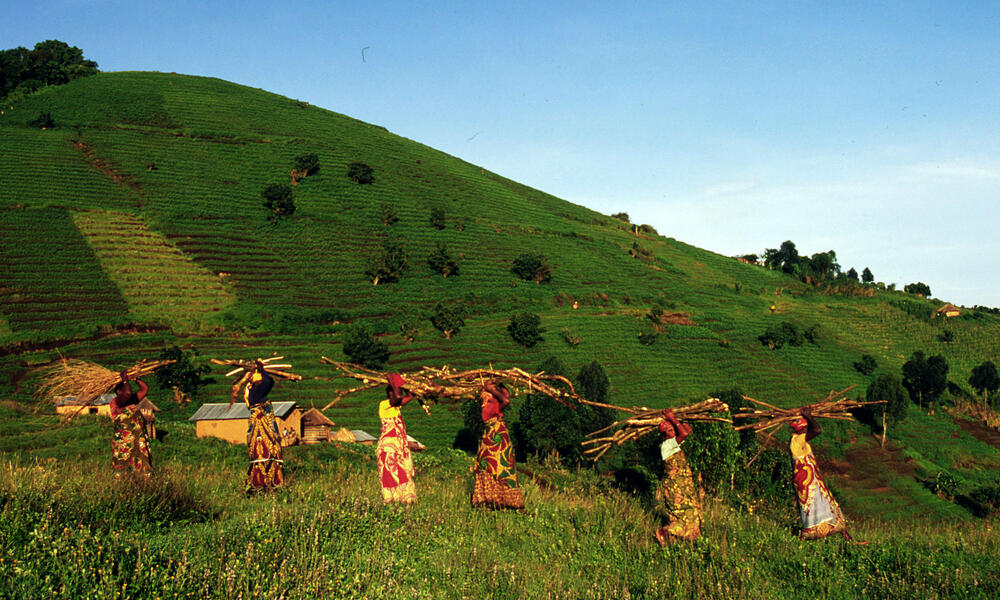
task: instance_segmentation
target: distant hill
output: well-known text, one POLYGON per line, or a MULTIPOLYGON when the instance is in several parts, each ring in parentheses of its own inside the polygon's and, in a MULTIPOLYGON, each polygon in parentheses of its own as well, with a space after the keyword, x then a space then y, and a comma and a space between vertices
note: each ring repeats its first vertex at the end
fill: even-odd
MULTIPOLYGON (((925 317, 941 303, 894 291, 845 296, 663 236, 636 232, 630 224, 528 187, 372 125, 297 100, 215 79, 163 73, 123 72, 94 75, 32 94, 0 114, 0 379, 12 383, 6 396, 26 402, 30 391, 30 368, 64 354, 118 366, 176 343, 197 348, 204 356, 235 357, 281 352, 305 375, 330 376, 317 360, 321 354, 340 356, 339 337, 352 322, 370 323, 391 347, 390 368, 403 370, 431 364, 535 366, 555 354, 573 369, 595 359, 606 368, 617 404, 666 406, 735 386, 754 397, 791 407, 857 383, 861 395, 871 379, 851 366, 863 353, 875 356, 881 371, 897 371, 913 350, 945 355, 951 367, 950 381, 965 389, 971 368, 1000 354, 1000 317, 970 310, 950 320, 925 317), (295 156, 318 154, 320 170, 294 186, 295 215, 271 224, 260 193, 269 183, 289 183, 295 156), (364 270, 387 238, 403 242, 410 266, 399 282, 372 285, 364 270), (818 329, 817 343, 771 350, 757 339, 768 326, 783 321, 818 329), (529 351, 515 344, 505 330, 511 314, 522 310, 541 314, 545 340, 529 351), (526 251, 545 254, 554 268, 551 283, 519 280, 510 270, 513 259, 526 251), (427 314, 439 302, 464 307, 466 326, 450 341, 432 328, 427 314), (444 278, 430 271, 426 258, 440 241, 460 264, 459 276, 444 278), (661 322, 654 344, 642 345, 638 335, 653 326, 646 315, 655 304, 675 315, 661 322), (357 161, 372 166, 375 182, 363 186, 347 177, 348 166, 357 161), (400 326, 411 318, 419 325, 412 344, 400 335, 400 326), (444 229, 430 226, 431 209, 444 209, 444 229), (55 125, 43 130, 29 125, 46 111, 55 125), (399 222, 383 226, 381 214, 390 205, 399 222), (940 342, 944 328, 952 332, 953 342, 940 342)), ((939 498, 918 482, 943 471, 956 474, 967 487, 987 482, 1000 464, 1000 452, 987 438, 946 414, 923 416, 915 409, 896 430, 887 468, 871 469, 875 443, 865 426, 832 424, 818 448, 843 469, 831 475, 853 514, 899 518, 920 514, 964 518, 966 511, 939 498), (864 477, 852 477, 852 462, 865 462, 864 477)), ((451 405, 432 419, 414 419, 410 430, 420 439, 447 445, 462 415, 451 405)), ((370 405, 350 398, 327 413, 335 420, 373 429, 378 425, 370 405)), ((325 405, 331 396, 329 382, 310 380, 274 392, 305 404, 325 405)), ((207 400, 224 398, 229 390, 222 379, 207 389, 207 400)))

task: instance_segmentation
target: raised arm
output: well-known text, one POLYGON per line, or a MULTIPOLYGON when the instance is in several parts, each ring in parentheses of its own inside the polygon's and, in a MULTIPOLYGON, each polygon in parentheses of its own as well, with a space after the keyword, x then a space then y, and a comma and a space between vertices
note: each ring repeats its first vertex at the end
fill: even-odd
POLYGON ((146 397, 149 387, 144 381, 137 379, 135 382, 139 388, 134 397, 137 402, 142 400, 146 397))
POLYGON ((809 441, 818 436, 822 431, 818 422, 814 419, 809 411, 803 411, 802 417, 807 421, 806 441, 809 441))
POLYGON ((484 389, 498 399, 498 410, 502 412, 510 405, 510 392, 503 384, 493 381, 489 381, 484 384, 484 389))
MULTIPOLYGON (((663 414, 665 421, 671 424, 675 433, 676 441, 681 444, 692 431, 691 426, 685 422, 677 420, 672 410, 666 409, 663 414)), ((661 432, 665 429, 661 423, 661 432)))

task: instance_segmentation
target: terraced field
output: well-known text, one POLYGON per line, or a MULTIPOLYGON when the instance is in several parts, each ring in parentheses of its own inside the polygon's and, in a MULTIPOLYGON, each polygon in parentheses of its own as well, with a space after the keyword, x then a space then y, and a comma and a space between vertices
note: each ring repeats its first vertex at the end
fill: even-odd
MULTIPOLYGON (((1000 317, 979 311, 944 323, 907 313, 931 309, 938 304, 898 292, 870 291, 858 296, 825 293, 779 273, 741 263, 664 236, 634 232, 631 225, 530 188, 374 126, 295 100, 214 79, 159 73, 105 73, 35 94, 0 116, 0 342, 0 381, 14 381, 9 397, 28 402, 32 369, 64 354, 119 367, 175 344, 198 349, 203 357, 245 357, 284 353, 306 377, 330 377, 331 371, 317 362, 320 355, 340 356, 341 335, 353 322, 370 325, 393 351, 389 367, 404 370, 430 364, 519 366, 534 368, 549 356, 559 356, 572 373, 596 359, 609 375, 613 403, 664 407, 735 386, 753 396, 791 407, 856 383, 859 396, 870 381, 851 366, 864 352, 874 356, 883 372, 895 372, 915 349, 947 357, 952 382, 966 389, 970 369, 987 359, 1000 360, 1000 317), (294 186, 295 215, 278 223, 268 222, 260 192, 268 183, 287 182, 295 156, 316 152, 321 170, 294 186), (404 243, 410 265, 399 282, 372 286, 364 270, 388 238, 404 243), (786 320, 803 327, 819 325, 818 343, 771 351, 756 339, 769 325, 786 320), (511 315, 522 310, 541 315, 545 340, 531 350, 518 347, 505 332, 511 315), (540 285, 518 279, 510 271, 512 260, 523 252, 542 252, 554 267, 552 282, 540 285), (463 307, 467 326, 447 341, 430 324, 429 313, 438 301, 463 307), (652 346, 637 340, 653 304, 684 315, 693 325, 666 325, 652 346), (459 264, 460 275, 445 279, 431 271, 425 259, 442 242, 459 264), (375 182, 361 186, 345 176, 349 164, 358 160, 374 168, 375 182), (51 112, 57 127, 42 131, 26 125, 42 111, 51 112), (413 344, 402 339, 398 326, 410 318, 419 324, 413 344), (387 204, 397 211, 399 222, 383 226, 379 215, 387 204), (432 208, 445 210, 445 228, 431 227, 429 215, 432 208), (580 338, 575 346, 562 340, 563 329, 580 338), (944 329, 952 331, 954 342, 940 342, 944 329), (632 256, 636 247, 648 253, 641 260, 632 256)), ((918 415, 898 427, 898 439, 915 462, 951 470, 972 482, 998 453, 956 428, 948 441, 970 460, 943 460, 934 442, 921 438, 925 421, 918 415)), ((426 443, 448 446, 461 420, 457 406, 441 406, 432 419, 414 418, 409 430, 426 443)), ((334 421, 371 430, 377 428, 372 396, 351 397, 327 412, 334 421)), ((891 495, 926 494, 921 509, 950 516, 954 509, 910 478, 885 476, 876 487, 891 495)), ((307 405, 324 406, 335 383, 311 378, 299 385, 281 385, 274 394, 307 405)), ((868 432, 861 426, 832 427, 817 446, 835 461, 868 432)), ((869 503, 871 481, 845 477, 846 495, 869 503)), ((225 400, 229 387, 221 380, 206 388, 203 400, 225 400)), ((190 408, 174 407, 164 418, 182 418, 190 408)))

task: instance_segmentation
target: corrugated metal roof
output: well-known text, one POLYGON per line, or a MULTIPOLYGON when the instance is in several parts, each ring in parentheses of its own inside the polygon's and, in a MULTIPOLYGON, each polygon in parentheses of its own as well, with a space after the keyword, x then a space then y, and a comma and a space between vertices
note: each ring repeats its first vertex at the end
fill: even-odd
POLYGON ((363 430, 351 430, 351 432, 355 437, 356 442, 362 443, 365 442, 373 442, 377 439, 363 430))
MULTIPOLYGON (((211 420, 249 419, 249 409, 246 404, 242 403, 234 403, 230 409, 228 403, 210 404, 204 404, 188 419, 192 421, 211 420)), ((277 418, 286 418, 296 407, 296 402, 273 402, 272 406, 274 413, 277 418)))
MULTIPOLYGON (((55 406, 79 406, 76 396, 67 396, 65 397, 57 398, 54 402, 55 406)), ((108 405, 115 396, 114 394, 108 393, 100 396, 90 403, 89 406, 97 406, 108 405)))

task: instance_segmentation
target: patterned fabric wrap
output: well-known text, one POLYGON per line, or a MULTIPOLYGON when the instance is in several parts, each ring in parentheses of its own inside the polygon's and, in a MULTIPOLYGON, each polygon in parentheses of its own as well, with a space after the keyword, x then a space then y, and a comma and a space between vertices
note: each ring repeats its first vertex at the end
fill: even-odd
POLYGON ((678 539, 694 540, 700 537, 702 518, 699 490, 694 480, 689 464, 683 451, 677 451, 664 461, 664 476, 655 497, 662 501, 669 520, 668 525, 663 528, 668 536, 678 539))
POLYGON ((126 407, 113 418, 114 431, 112 443, 112 467, 117 478, 128 471, 146 476, 152 476, 152 466, 150 449, 145 431, 145 420, 136 405, 126 407))
POLYGON ((818 539, 844 530, 847 524, 837 502, 821 477, 816 460, 810 446, 804 439, 804 434, 795 434, 793 438, 792 446, 793 456, 793 478, 803 529, 800 536, 804 539, 818 539), (802 440, 795 440, 799 436, 802 440))
POLYGON ((246 479, 246 492, 250 492, 280 487, 283 483, 283 463, 280 443, 281 439, 270 400, 251 407, 247 433, 249 467, 246 479))
POLYGON ((408 447, 405 425, 400 415, 381 419, 382 429, 376 448, 377 465, 384 502, 389 503, 393 502, 407 504, 415 503, 417 499, 415 484, 413 478, 413 464, 410 451, 408 447))
POLYGON ((472 506, 487 506, 493 508, 507 508, 522 509, 524 505, 523 494, 517 483, 513 450, 506 424, 502 418, 496 417, 486 420, 483 436, 480 442, 473 470, 475 474, 474 486, 471 500, 472 506))

